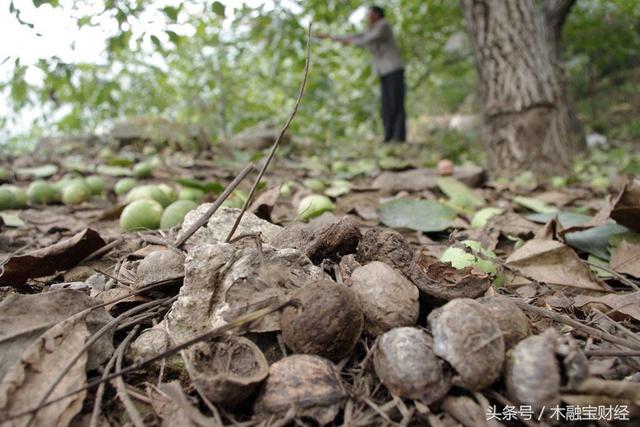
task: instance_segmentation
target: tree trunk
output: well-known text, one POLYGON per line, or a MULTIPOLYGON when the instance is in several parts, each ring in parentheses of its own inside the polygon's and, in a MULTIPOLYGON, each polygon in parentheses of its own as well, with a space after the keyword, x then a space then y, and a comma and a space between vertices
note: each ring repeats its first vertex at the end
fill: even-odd
POLYGON ((495 173, 508 176, 529 170, 541 175, 562 173, 568 171, 574 157, 585 146, 581 127, 569 107, 565 94, 565 76, 558 58, 559 42, 562 24, 574 0, 545 0, 540 9, 535 9, 533 0, 461 0, 471 40, 478 77, 479 98, 483 107, 483 138, 488 152, 490 169, 495 173))

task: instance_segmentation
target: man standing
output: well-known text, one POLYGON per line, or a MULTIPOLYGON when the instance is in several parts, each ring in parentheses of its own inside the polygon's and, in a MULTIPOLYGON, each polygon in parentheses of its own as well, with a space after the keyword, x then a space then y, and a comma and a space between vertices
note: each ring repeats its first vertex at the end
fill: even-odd
POLYGON ((368 28, 366 32, 358 34, 337 37, 324 34, 316 35, 321 38, 327 38, 341 43, 345 45, 353 45, 367 48, 371 51, 373 60, 373 71, 380 76, 382 104, 382 118, 384 129, 384 143, 393 141, 402 142, 406 140, 406 133, 404 99, 405 95, 404 68, 401 53, 394 37, 392 27, 384 18, 384 10, 378 6, 371 6, 368 11, 368 28))

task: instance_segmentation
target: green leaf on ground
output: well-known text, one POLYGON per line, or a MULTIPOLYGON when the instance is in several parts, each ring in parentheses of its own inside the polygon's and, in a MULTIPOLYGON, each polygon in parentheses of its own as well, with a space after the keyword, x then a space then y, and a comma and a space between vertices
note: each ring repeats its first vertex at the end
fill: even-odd
POLYGON ((384 203, 379 207, 378 212, 381 221, 386 225, 393 228, 406 228, 419 231, 428 232, 436 232, 445 230, 451 226, 456 217, 456 211, 436 201, 428 200, 398 199, 384 203))
POLYGON ((132 172, 129 168, 118 166, 114 166, 100 165, 95 169, 98 174, 110 176, 120 176, 118 177, 127 176, 131 176, 132 172))
POLYGON ((485 205, 484 199, 463 183, 452 177, 441 177, 437 179, 437 186, 449 199, 450 204, 462 210, 474 210, 485 205))
POLYGON ((52 164, 48 164, 40 166, 35 167, 17 168, 15 173, 19 176, 27 178, 47 178, 52 176, 56 174, 59 169, 56 165, 52 164))
POLYGON ((530 197, 517 196, 513 198, 513 202, 518 204, 521 206, 531 210, 538 213, 555 213, 559 211, 556 207, 550 206, 538 199, 530 197))
POLYGON ((207 193, 219 194, 224 190, 224 186, 216 182, 208 182, 199 180, 192 178, 178 178, 174 180, 179 184, 185 187, 194 188, 199 189, 207 193))

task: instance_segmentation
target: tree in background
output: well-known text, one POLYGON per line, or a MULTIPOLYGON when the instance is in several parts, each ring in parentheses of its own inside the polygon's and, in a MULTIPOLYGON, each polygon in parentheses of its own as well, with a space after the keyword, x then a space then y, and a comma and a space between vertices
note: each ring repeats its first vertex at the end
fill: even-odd
POLYGON ((471 41, 477 71, 479 99, 482 106, 483 120, 482 134, 487 149, 490 169, 505 175, 511 175, 528 170, 543 174, 561 173, 569 169, 576 154, 580 152, 584 144, 583 134, 568 104, 565 92, 566 80, 559 59, 560 38, 563 24, 575 0, 545 0, 535 5, 533 0, 461 0, 471 41))

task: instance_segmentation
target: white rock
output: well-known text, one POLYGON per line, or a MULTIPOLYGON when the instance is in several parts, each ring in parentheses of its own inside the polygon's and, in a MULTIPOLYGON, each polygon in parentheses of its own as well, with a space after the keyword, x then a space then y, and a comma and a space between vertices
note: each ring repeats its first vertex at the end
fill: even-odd
MULTIPOLYGON (((214 215, 209 220, 206 226, 201 227, 187 242, 192 245, 224 243, 236 219, 240 213, 240 209, 223 207, 218 209, 214 215)), ((262 241, 269 244, 275 236, 282 230, 282 227, 270 223, 257 217, 257 216, 247 211, 244 215, 240 224, 234 235, 239 236, 245 234, 251 234, 260 233, 262 241)), ((200 205, 197 209, 191 211, 186 215, 182 225, 181 233, 187 230, 202 217, 211 206, 211 202, 200 205)))

